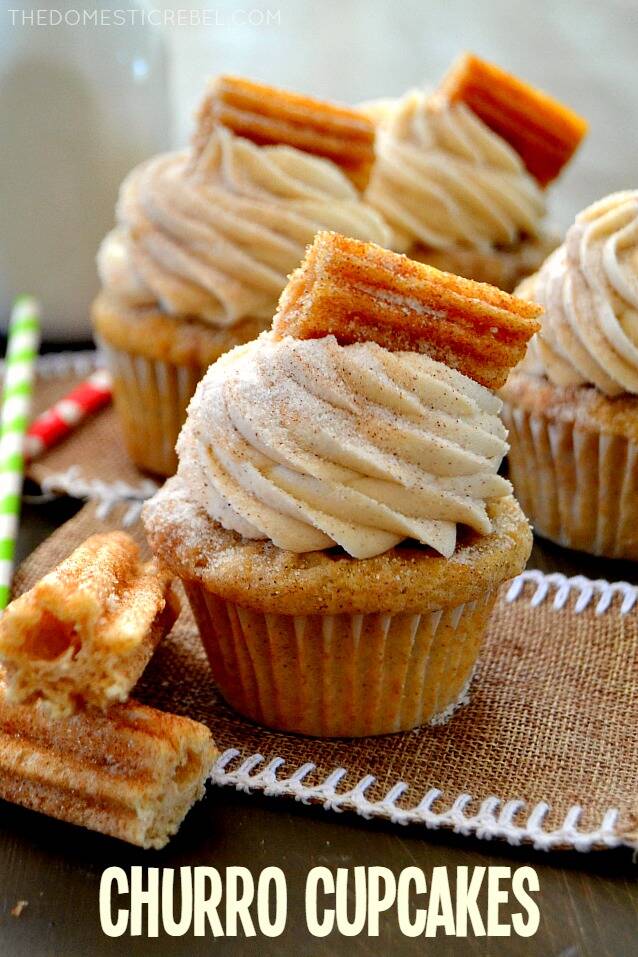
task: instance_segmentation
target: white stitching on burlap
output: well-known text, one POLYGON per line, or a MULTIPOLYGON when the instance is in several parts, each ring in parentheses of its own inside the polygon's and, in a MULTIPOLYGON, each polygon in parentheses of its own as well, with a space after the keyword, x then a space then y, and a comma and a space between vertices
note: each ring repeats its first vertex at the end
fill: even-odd
POLYGON ((157 483, 150 479, 144 479, 136 486, 120 480, 109 483, 97 479, 85 480, 81 475, 78 466, 73 466, 64 472, 46 476, 40 483, 44 497, 54 493, 63 493, 75 498, 86 498, 97 502, 96 516, 101 520, 107 518, 117 505, 129 504, 121 520, 124 527, 128 527, 137 521, 145 501, 155 493, 159 487, 157 483))
POLYGON ((399 807, 396 802, 409 788, 404 782, 396 782, 380 800, 370 801, 365 794, 375 782, 373 775, 367 775, 357 782, 353 788, 339 792, 338 787, 348 772, 345 768, 337 768, 322 782, 316 785, 306 785, 303 780, 317 767, 308 761, 288 776, 278 776, 286 761, 279 757, 272 758, 261 771, 257 769, 266 759, 259 753, 245 759, 235 768, 229 768, 240 756, 238 749, 230 748, 220 755, 209 779, 216 785, 230 786, 247 793, 257 790, 274 797, 290 797, 305 804, 316 803, 333 812, 354 811, 365 819, 382 818, 401 825, 421 824, 430 829, 451 829, 457 833, 486 840, 501 838, 514 846, 530 841, 536 849, 572 848, 583 853, 597 847, 613 848, 621 846, 638 847, 638 842, 627 841, 615 833, 618 810, 611 808, 607 810, 599 827, 589 831, 578 831, 582 808, 578 805, 571 806, 560 827, 554 830, 546 830, 544 824, 551 807, 545 802, 537 803, 519 825, 514 819, 524 813, 527 804, 520 800, 510 800, 504 803, 497 796, 490 796, 482 802, 476 815, 467 813, 473 797, 468 794, 460 794, 447 809, 439 812, 433 810, 433 805, 444 797, 442 791, 432 788, 418 804, 411 808, 399 807))
POLYGON ((512 603, 522 596, 526 583, 532 583, 537 587, 529 600, 532 607, 537 607, 547 599, 553 586, 555 590, 552 604, 555 609, 559 610, 565 607, 573 591, 579 592, 572 611, 577 614, 583 612, 590 604, 594 598, 598 597, 595 612, 598 616, 605 613, 611 606, 616 596, 621 596, 622 600, 618 610, 621 615, 626 615, 632 610, 638 599, 638 587, 623 581, 611 582, 602 579, 592 580, 582 576, 567 577, 560 573, 544 573, 538 570, 527 570, 512 581, 505 596, 505 602, 512 603))

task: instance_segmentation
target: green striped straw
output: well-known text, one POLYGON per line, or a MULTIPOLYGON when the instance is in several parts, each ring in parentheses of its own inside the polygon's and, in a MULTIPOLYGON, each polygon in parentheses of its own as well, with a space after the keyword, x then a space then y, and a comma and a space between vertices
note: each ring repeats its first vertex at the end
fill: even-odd
POLYGON ((0 610, 5 608, 9 600, 18 527, 24 471, 24 439, 28 425, 35 365, 40 341, 40 310, 38 302, 31 296, 20 296, 15 300, 9 325, 0 416, 0 610))

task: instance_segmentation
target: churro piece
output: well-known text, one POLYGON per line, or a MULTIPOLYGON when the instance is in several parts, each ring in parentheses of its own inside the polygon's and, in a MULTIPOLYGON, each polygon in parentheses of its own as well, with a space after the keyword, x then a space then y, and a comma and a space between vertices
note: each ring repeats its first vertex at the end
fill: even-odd
POLYGON ((572 156, 587 132, 588 124, 582 117, 556 100, 497 67, 467 52, 453 66, 442 82, 439 91, 446 100, 452 102, 462 101, 489 127, 512 146, 520 156, 529 172, 543 187, 555 179, 572 156))
POLYGON ((528 340, 540 327, 537 317, 542 311, 540 306, 511 296, 491 286, 458 277, 371 244, 347 238, 336 233, 320 232, 316 237, 300 267, 294 272, 282 294, 273 323, 273 333, 280 338, 287 335, 302 339, 317 338, 332 334, 342 344, 371 340, 392 351, 414 351, 428 354, 492 389, 503 385, 511 368, 523 358, 528 340))
POLYGON ((208 729, 197 721, 156 710, 133 701, 113 706, 107 713, 92 709, 64 717, 53 717, 42 706, 10 703, 0 684, 0 798, 62 820, 147 848, 162 848, 179 827, 191 806, 203 796, 205 783, 218 752, 208 729))
POLYGON ((222 124, 238 135, 248 139, 259 145, 287 145, 330 160, 339 165, 360 191, 366 187, 374 157, 374 126, 370 119, 357 109, 327 102, 234 76, 221 76, 212 81, 209 91, 198 113, 198 122, 194 142, 196 156, 203 151, 215 125, 222 124))
POLYGON ((167 574, 159 570, 155 560, 145 564, 141 562, 137 544, 123 531, 92 535, 65 560, 30 589, 11 603, 0 620, 0 659, 6 668, 8 697, 15 702, 30 702, 41 698, 53 713, 67 714, 87 703, 102 708, 126 698, 147 664, 158 643, 174 624, 178 609, 167 574))

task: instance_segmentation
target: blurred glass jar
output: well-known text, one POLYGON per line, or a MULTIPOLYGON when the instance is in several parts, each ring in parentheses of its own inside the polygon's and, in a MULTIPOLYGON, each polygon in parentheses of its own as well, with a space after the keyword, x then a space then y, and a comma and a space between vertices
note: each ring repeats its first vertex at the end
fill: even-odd
POLYGON ((89 306, 98 286, 95 258, 99 242, 114 223, 114 207, 121 179, 141 160, 168 147, 169 121, 166 56, 162 30, 149 22, 147 5, 133 0, 82 0, 53 4, 44 12, 30 2, 11 0, 0 34, 0 322, 5 330, 12 297, 28 290, 43 301, 44 337, 50 341, 90 338, 89 306), (125 23, 115 22, 118 9, 125 15, 125 23))

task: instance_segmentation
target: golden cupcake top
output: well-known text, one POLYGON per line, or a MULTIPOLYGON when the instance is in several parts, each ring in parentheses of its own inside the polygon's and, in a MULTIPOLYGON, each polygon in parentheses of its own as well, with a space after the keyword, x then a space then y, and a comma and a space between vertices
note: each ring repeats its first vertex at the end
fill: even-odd
POLYGON ((564 243, 549 257, 536 275, 527 280, 519 287, 522 294, 539 303, 544 309, 541 330, 532 341, 523 366, 524 370, 544 375, 557 386, 593 385, 605 395, 616 396, 625 393, 638 394, 638 190, 631 190, 613 194, 593 204, 580 213, 568 231, 564 243))
POLYGON ((489 503, 508 495, 511 486, 497 472, 507 448, 506 432, 499 418, 501 402, 480 380, 500 382, 537 327, 538 308, 488 287, 442 273, 385 250, 321 232, 284 293, 271 331, 221 357, 200 382, 178 442, 178 485, 212 520, 248 540, 266 540, 291 553, 306 553, 340 546, 349 556, 362 559, 382 554, 405 540, 413 540, 448 558, 455 552, 459 524, 485 536, 492 532, 489 503))
POLYGON ((510 494, 494 499, 487 507, 492 530, 489 535, 478 535, 469 528, 460 527, 454 554, 448 559, 411 541, 364 561, 353 561, 344 551, 335 548, 311 553, 297 553, 274 547, 267 539, 248 539, 212 520, 205 508, 195 501, 184 481, 174 475, 144 506, 143 517, 146 534, 153 550, 182 580, 198 583, 222 599, 261 612, 286 615, 381 614, 427 613, 440 608, 484 598, 485 594, 522 570, 532 547, 532 531, 516 500, 510 494))
POLYGON ((557 175, 575 151, 586 130, 585 122, 565 106, 492 65, 468 53, 457 62, 433 94, 413 89, 400 99, 366 107, 377 126, 377 158, 365 198, 389 221, 396 233, 396 248, 407 249, 415 243, 438 251, 462 246, 484 252, 514 245, 522 239, 534 239, 543 233, 546 208, 544 186, 557 175))
POLYGON ((219 328, 232 327, 247 317, 270 318, 286 279, 319 229, 328 227, 383 244, 390 242, 391 232, 379 213, 364 203, 352 180, 363 182, 372 158, 372 125, 361 113, 232 78, 215 81, 203 104, 193 145, 189 150, 157 156, 135 168, 123 183, 117 207, 117 227, 104 240, 98 255, 98 266, 104 290, 125 306, 150 308, 159 306, 168 315, 197 317, 219 328))

